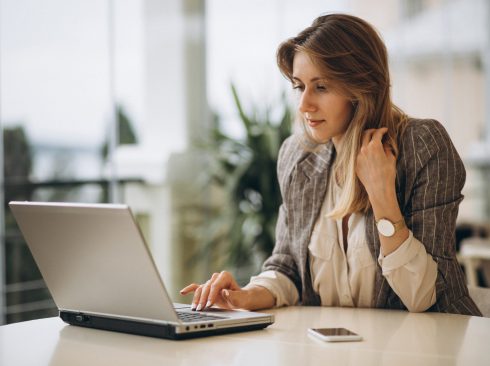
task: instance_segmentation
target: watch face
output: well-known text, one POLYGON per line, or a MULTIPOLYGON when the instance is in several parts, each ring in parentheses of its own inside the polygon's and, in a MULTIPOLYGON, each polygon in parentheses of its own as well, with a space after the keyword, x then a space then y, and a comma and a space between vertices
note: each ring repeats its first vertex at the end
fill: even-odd
POLYGON ((388 220, 386 219, 380 219, 377 224, 378 231, 379 231, 383 236, 390 237, 395 233, 395 228, 393 224, 388 220))

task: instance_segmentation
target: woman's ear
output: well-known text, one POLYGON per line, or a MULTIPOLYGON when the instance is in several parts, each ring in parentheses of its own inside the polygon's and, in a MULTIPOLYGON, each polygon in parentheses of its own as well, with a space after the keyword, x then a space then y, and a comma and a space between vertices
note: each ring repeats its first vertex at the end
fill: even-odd
POLYGON ((358 100, 354 99, 352 100, 351 101, 351 107, 352 105, 351 114, 351 118, 353 118, 356 114, 358 106, 358 100))

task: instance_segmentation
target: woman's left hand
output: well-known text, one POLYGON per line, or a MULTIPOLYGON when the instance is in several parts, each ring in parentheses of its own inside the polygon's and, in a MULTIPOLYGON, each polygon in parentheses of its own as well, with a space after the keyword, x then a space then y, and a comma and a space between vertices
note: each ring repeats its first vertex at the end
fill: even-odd
POLYGON ((388 198, 392 198, 395 193, 396 165, 396 158, 390 148, 382 143, 383 135, 389 130, 386 128, 379 129, 367 129, 363 134, 361 147, 357 157, 356 166, 356 174, 365 188, 372 204, 375 203, 372 201, 382 202, 388 198))

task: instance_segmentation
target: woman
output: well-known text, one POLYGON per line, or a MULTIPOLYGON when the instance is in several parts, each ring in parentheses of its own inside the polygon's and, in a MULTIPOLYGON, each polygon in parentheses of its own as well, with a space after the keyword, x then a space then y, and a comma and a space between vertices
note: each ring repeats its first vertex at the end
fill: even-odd
POLYGON ((228 308, 257 309, 296 304, 309 305, 370 307, 401 309, 417 312, 428 310, 473 315, 482 315, 468 294, 464 276, 455 256, 455 223, 465 178, 465 169, 445 129, 437 121, 412 119, 406 116, 390 99, 390 83, 386 48, 379 36, 370 24, 356 17, 342 14, 333 14, 320 17, 297 36, 282 43, 276 53, 280 70, 291 82, 299 97, 298 112, 304 131, 288 138, 281 147, 278 163, 278 177, 283 200, 276 229, 276 244, 272 255, 264 263, 263 272, 242 289, 228 272, 215 273, 204 285, 192 284, 181 290, 182 294, 194 292, 192 309, 201 310, 213 305, 228 308))

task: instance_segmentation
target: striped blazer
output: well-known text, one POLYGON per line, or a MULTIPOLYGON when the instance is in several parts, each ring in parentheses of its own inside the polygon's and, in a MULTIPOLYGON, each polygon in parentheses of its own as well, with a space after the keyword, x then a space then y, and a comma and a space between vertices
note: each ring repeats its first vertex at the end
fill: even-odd
MULTIPOLYGON (((410 119, 399 140, 399 155, 397 159, 396 191, 399 204, 407 225, 417 239, 421 241, 438 266, 438 275, 436 281, 436 302, 428 311, 432 311, 474 315, 482 314, 469 296, 464 275, 456 259, 455 246, 455 224, 459 205, 463 198, 461 193, 466 177, 465 168, 444 127, 438 121, 410 119)), ((284 142, 280 149, 277 170, 283 203, 280 208, 276 230, 276 243, 272 254, 264 263, 263 270, 274 270, 283 273, 296 285, 302 305, 321 305, 320 297, 313 289, 308 254, 308 246, 311 234, 326 193, 328 180, 335 154, 332 142, 322 145, 314 152, 305 150, 300 142, 301 136, 293 135, 284 142)), ((381 267, 377 263, 373 296, 373 308, 407 309, 383 276, 381 267)), ((371 209, 366 215, 366 237, 372 256, 376 263, 380 250, 380 243, 373 214, 371 209)))

